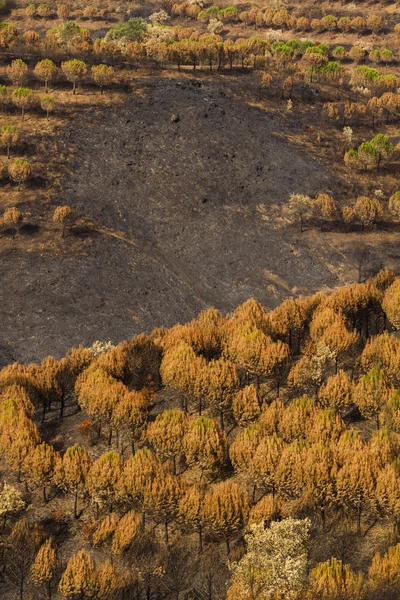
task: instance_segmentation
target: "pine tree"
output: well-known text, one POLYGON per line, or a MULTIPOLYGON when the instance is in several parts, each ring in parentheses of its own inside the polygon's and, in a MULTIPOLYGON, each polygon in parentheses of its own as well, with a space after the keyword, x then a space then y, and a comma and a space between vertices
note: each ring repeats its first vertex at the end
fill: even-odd
POLYGON ((142 511, 142 522, 144 527, 146 509, 145 496, 150 485, 163 471, 163 467, 160 461, 148 448, 145 447, 140 449, 124 463, 123 469, 119 480, 117 484, 117 497, 125 503, 142 511))
POLYGON ((219 470, 226 461, 227 457, 227 443, 226 436, 218 425, 211 419, 204 417, 199 417, 192 420, 189 424, 188 430, 184 438, 184 447, 186 459, 189 466, 199 468, 202 472, 206 472, 210 473, 219 470))
POLYGON ((121 456, 116 452, 108 452, 100 456, 92 465, 87 477, 87 488, 93 502, 97 507, 97 509, 105 507, 111 512, 118 493, 117 484, 121 475, 121 456))
POLYGON ((86 448, 75 443, 75 445, 67 449, 59 466, 59 468, 55 475, 56 482, 59 487, 72 494, 74 498, 74 518, 78 518, 78 499, 86 494, 86 483, 88 475, 92 465, 92 460, 86 448))
POLYGON ((373 557, 371 566, 368 572, 368 598, 375 600, 382 598, 389 600, 394 600, 399 597, 400 589, 400 543, 395 546, 389 547, 386 553, 382 556, 378 553, 373 557))
POLYGON ((6 542, 7 552, 2 556, 3 573, 6 580, 12 587, 17 592, 19 600, 24 600, 25 593, 32 566, 34 562, 39 548, 43 540, 42 530, 35 523, 31 525, 26 518, 22 518, 14 525, 6 542))
POLYGON ((310 509, 320 514, 321 518, 323 531, 325 531, 327 509, 333 505, 336 499, 336 471, 333 453, 330 448, 326 446, 321 442, 317 442, 308 449, 305 455, 305 461, 303 467, 303 479, 304 485, 302 497, 302 503, 310 509))
POLYGON ((112 564, 110 561, 107 561, 97 568, 96 577, 97 597, 102 600, 114 600, 119 597, 120 588, 123 587, 124 579, 112 564))
POLYGON ((400 319, 399 315, 400 297, 400 278, 397 278, 392 284, 386 291, 383 299, 382 306, 388 318, 392 324, 396 329, 400 329, 400 319))
POLYGON ((341 600, 344 598, 351 600, 364 600, 364 583, 362 575, 358 575, 352 571, 350 565, 343 564, 342 561, 332 557, 330 560, 323 563, 319 563, 310 573, 310 599, 317 598, 323 600, 341 600))
POLYGON ((204 505, 204 509, 209 528, 216 537, 225 541, 227 553, 229 556, 232 541, 244 527, 248 514, 248 503, 238 484, 228 480, 214 485, 206 494, 204 505))
POLYGON ((396 336, 390 335, 386 330, 384 333, 370 338, 367 342, 360 359, 361 365, 364 372, 368 372, 374 367, 383 371, 389 383, 396 386, 400 385, 400 379, 399 375, 400 369, 400 341, 396 336))
POLYGON ((318 397, 319 401, 324 408, 332 409, 339 413, 342 413, 349 409, 352 403, 353 386, 348 375, 345 371, 341 370, 335 375, 328 377, 325 383, 320 388, 318 397))
POLYGON ((115 513, 108 513, 104 518, 97 527, 93 533, 92 540, 93 546, 96 547, 101 546, 106 543, 110 542, 113 536, 117 526, 119 522, 119 516, 115 513))
POLYGON ((376 477, 367 452, 351 454, 344 463, 337 475, 337 493, 338 501, 343 505, 355 510, 357 515, 357 533, 361 537, 361 521, 363 513, 368 509, 374 509, 376 477))
POLYGON ((165 543, 169 544, 169 524, 175 520, 178 514, 179 503, 182 493, 181 486, 179 480, 168 473, 161 472, 148 486, 145 492, 145 502, 153 519, 157 523, 162 523, 164 526, 164 535, 165 543))
POLYGON ((265 493, 271 493, 274 498, 277 486, 277 474, 279 465, 284 447, 282 440, 274 434, 261 439, 255 452, 250 467, 250 474, 254 477, 254 481, 258 488, 265 493))
POLYGON ((355 403, 364 417, 369 418, 374 417, 376 420, 378 430, 380 426, 380 415, 383 408, 388 402, 390 394, 387 384, 384 372, 374 366, 366 375, 362 377, 354 388, 353 397, 355 403))
POLYGON ((281 303, 271 314, 272 328, 277 334, 285 337, 291 350, 293 350, 293 344, 296 339, 297 342, 297 351, 299 351, 300 344, 304 331, 307 319, 306 306, 304 301, 302 298, 296 299, 291 298, 281 303))
POLYGON ((248 520, 248 528, 255 524, 263 523, 266 527, 273 521, 279 521, 287 516, 285 504, 280 498, 271 496, 273 494, 268 494, 264 496, 251 508, 248 520))
POLYGON ((198 548, 200 554, 203 550, 203 534, 206 523, 206 517, 204 509, 205 487, 195 484, 185 490, 179 502, 179 519, 184 525, 190 529, 194 529, 197 533, 199 538, 199 543, 198 548))
POLYGON ((135 444, 142 439, 147 422, 151 395, 148 390, 144 389, 139 391, 130 391, 120 396, 118 402, 114 408, 113 413, 113 423, 117 432, 117 435, 126 433, 131 447, 132 454, 135 454, 135 444))
POLYGON ((35 585, 42 586, 46 589, 48 600, 51 600, 52 596, 52 586, 57 564, 56 550, 51 540, 47 539, 41 546, 31 567, 31 578, 35 585))
POLYGON ((54 448, 45 442, 42 443, 33 448, 27 456, 24 462, 23 467, 25 475, 29 483, 35 487, 42 487, 43 493, 43 498, 44 502, 48 502, 47 488, 54 480, 55 473, 58 470, 61 459, 58 453, 55 452, 54 448))
POLYGON ((4 484, 0 492, 0 517, 3 521, 3 529, 6 523, 7 518, 18 514, 24 509, 26 505, 24 500, 23 500, 20 492, 14 487, 4 483, 4 484))
POLYGON ((259 391, 253 383, 252 385, 247 386, 236 393, 233 398, 232 405, 233 413, 236 423, 240 426, 246 426, 253 421, 254 421, 260 416, 262 400, 259 391))
POLYGON ((400 482, 398 470, 393 464, 386 464, 382 470, 378 473, 376 488, 376 497, 380 513, 393 522, 395 534, 398 535, 400 523, 400 482))
POLYGON ((147 441, 153 446, 156 453, 163 459, 170 459, 173 463, 173 471, 175 476, 177 471, 177 461, 183 453, 183 440, 187 429, 188 423, 186 415, 180 410, 175 409, 163 412, 156 417, 155 421, 148 426, 146 434, 147 441))
POLYGON ((122 517, 116 524, 112 538, 112 546, 111 546, 113 554, 120 554, 128 550, 139 533, 141 526, 141 521, 139 516, 132 510, 131 510, 122 517))
POLYGON ((58 589, 61 595, 68 600, 92 600, 97 592, 96 571, 95 564, 91 556, 85 549, 79 551, 69 559, 67 566, 61 578, 58 589))
POLYGON ((239 387, 240 383, 236 367, 231 362, 221 358, 210 362, 205 365, 200 374, 201 383, 200 384, 200 393, 208 405, 214 413, 219 415, 221 428, 224 429, 224 415, 231 410, 233 396, 239 387))
POLYGON ((201 415, 203 407, 203 403, 199 388, 199 376, 206 363, 204 357, 198 356, 190 345, 183 340, 176 344, 165 351, 160 368, 160 372, 164 385, 174 388, 182 395, 182 403, 185 413, 188 409, 189 403, 193 403, 198 402, 198 410, 201 415))

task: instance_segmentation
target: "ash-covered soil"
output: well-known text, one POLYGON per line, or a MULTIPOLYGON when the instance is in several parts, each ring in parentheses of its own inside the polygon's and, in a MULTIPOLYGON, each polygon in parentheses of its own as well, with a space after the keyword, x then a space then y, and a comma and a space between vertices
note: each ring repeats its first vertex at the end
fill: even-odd
MULTIPOLYGON (((222 83, 154 79, 134 90, 125 103, 95 114, 77 115, 60 139, 60 148, 75 144, 76 151, 56 204, 68 204, 93 221, 98 232, 75 229, 55 253, 27 253, 11 248, 2 261, 2 343, 4 356, 24 361, 39 359, 49 353, 60 357, 70 346, 91 343, 96 339, 118 341, 140 332, 190 319, 203 309, 214 306, 226 312, 252 296, 271 308, 291 293, 309 293, 341 283, 338 264, 344 259, 327 246, 316 246, 317 234, 309 232, 301 235, 295 227, 278 227, 272 206, 284 202, 292 192, 313 193, 334 190, 334 177, 327 167, 285 139, 291 132, 276 115, 239 101, 222 83)), ((301 127, 293 118, 291 127, 301 127)))

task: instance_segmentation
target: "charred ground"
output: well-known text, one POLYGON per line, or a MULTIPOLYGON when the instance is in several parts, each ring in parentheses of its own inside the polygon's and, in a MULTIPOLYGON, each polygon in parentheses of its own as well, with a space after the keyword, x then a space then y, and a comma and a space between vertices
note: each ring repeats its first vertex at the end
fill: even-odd
POLYGON ((202 78, 151 78, 134 84, 124 103, 99 111, 88 109, 75 117, 60 136, 57 152, 67 155, 69 149, 73 149, 59 193, 51 202, 73 206, 82 217, 66 238, 49 251, 37 247, 28 253, 18 245, 4 249, 1 299, 3 318, 2 339, 11 341, 3 352, 4 360, 37 360, 50 353, 60 357, 71 345, 88 344, 99 338, 116 342, 144 330, 185 321, 211 305, 226 312, 252 296, 270 308, 292 293, 304 294, 336 286, 355 278, 354 248, 348 236, 345 247, 327 233, 305 232, 302 236, 295 227, 288 227, 273 207, 286 201, 291 193, 336 192, 338 183, 329 166, 288 139, 304 129, 300 120, 241 100, 229 78, 202 78))

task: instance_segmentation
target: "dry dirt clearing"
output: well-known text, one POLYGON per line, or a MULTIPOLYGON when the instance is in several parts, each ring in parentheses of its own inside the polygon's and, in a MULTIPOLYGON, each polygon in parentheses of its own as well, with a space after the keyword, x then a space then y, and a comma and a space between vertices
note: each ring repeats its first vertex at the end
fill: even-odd
POLYGON ((74 227, 57 252, 25 252, 10 245, 2 255, 1 333, 4 361, 15 359, 23 361, 37 360, 49 353, 60 357, 72 345, 89 344, 97 339, 119 341, 139 332, 188 320, 201 310, 213 305, 225 312, 252 296, 271 308, 291 293, 306 294, 356 279, 356 265, 347 258, 352 251, 350 242, 340 243, 340 252, 334 235, 310 230, 301 235, 295 226, 284 226, 273 207, 284 202, 292 192, 312 193, 335 191, 335 177, 328 167, 289 142, 285 137, 302 126, 291 116, 290 129, 276 113, 246 104, 233 95, 223 83, 183 78, 179 80, 153 79, 135 89, 123 105, 76 117, 60 135, 60 152, 74 144, 74 151, 61 192, 53 203, 72 205, 89 225, 74 227))

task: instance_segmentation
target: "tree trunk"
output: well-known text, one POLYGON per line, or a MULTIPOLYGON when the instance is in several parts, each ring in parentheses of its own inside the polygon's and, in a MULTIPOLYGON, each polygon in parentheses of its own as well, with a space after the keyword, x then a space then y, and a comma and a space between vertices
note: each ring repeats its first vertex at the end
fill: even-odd
POLYGON ((10 159, 10 147, 11 146, 7 145, 7 159, 10 159))
POLYGON ((78 517, 77 509, 78 505, 78 494, 76 491, 74 498, 74 518, 77 519, 78 517))
POLYGON ((202 526, 199 526, 198 533, 199 551, 198 549, 199 554, 202 553, 203 549, 203 535, 202 526))
POLYGON ((60 404, 59 420, 63 419, 64 410, 65 406, 65 399, 64 392, 62 389, 60 404))
POLYGON ((76 92, 76 83, 74 80, 73 85, 73 93, 75 96, 76 92))
POLYGON ((230 542, 229 538, 226 538, 226 548, 227 554, 229 557, 230 553, 230 542))
POLYGON ((362 511, 361 507, 358 507, 357 510, 357 534, 360 538, 361 536, 361 517, 362 511))
POLYGON ((167 520, 166 520, 164 524, 164 531, 165 543, 168 544, 169 542, 168 522, 167 520))
POLYGON ((255 504, 256 490, 256 483, 253 483, 252 498, 252 502, 253 506, 255 504))

